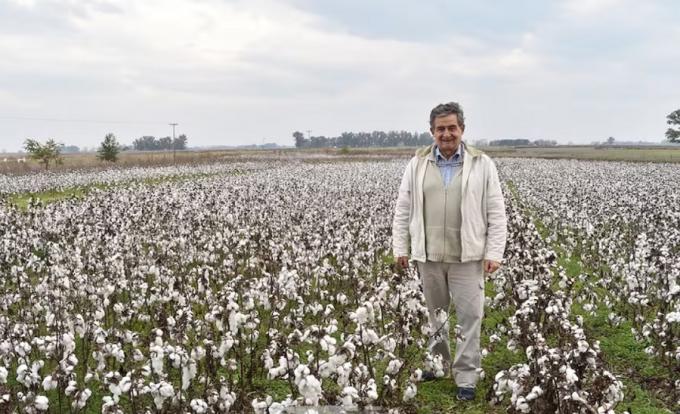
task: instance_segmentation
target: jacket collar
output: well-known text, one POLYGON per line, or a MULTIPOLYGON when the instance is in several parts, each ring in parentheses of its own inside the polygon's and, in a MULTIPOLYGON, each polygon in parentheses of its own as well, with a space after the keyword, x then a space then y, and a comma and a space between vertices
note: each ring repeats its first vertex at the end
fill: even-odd
MULTIPOLYGON (((434 144, 428 145, 417 150, 415 155, 420 158, 427 158, 428 160, 435 161, 433 147, 434 149, 434 144)), ((462 142, 463 146, 464 153, 465 153, 464 157, 470 156, 474 158, 479 156, 483 154, 482 151, 469 145, 469 144, 462 142)))

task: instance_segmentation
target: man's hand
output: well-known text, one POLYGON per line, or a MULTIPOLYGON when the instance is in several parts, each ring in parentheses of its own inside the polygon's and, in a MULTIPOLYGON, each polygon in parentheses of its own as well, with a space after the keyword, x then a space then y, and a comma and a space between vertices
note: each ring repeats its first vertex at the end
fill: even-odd
POLYGON ((484 260, 483 263, 483 268, 485 273, 489 273, 489 274, 493 273, 500 268, 501 264, 499 262, 491 260, 484 260))
POLYGON ((409 264, 408 261, 408 256, 401 256, 397 257, 397 265, 398 265, 400 269, 404 270, 408 269, 409 264))

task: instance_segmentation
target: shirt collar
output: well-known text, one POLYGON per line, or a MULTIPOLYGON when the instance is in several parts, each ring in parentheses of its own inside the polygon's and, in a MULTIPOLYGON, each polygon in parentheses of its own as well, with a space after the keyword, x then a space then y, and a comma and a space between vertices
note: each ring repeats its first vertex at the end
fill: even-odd
MULTIPOLYGON (((461 141, 457 149, 452 158, 452 161, 462 159, 463 153, 463 147, 464 145, 462 141, 461 141)), ((441 153, 439 148, 436 144, 434 147, 435 157, 436 161, 447 161, 441 153)))

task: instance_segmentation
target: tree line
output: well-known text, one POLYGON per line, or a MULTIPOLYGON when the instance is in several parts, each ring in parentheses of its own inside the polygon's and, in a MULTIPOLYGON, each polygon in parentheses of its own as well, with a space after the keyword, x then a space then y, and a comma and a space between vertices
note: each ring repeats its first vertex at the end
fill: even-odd
POLYGON ((133 141, 133 149, 139 151, 173 150, 185 150, 187 147, 188 138, 183 133, 174 139, 168 136, 168 137, 157 138, 153 136, 143 136, 133 141))
MULTIPOLYGON (((61 154, 68 152, 79 152, 78 147, 65 145, 57 142, 53 139, 48 139, 44 144, 34 139, 26 139, 24 143, 24 148, 31 158, 41 163, 47 170, 51 164, 60 164, 62 160, 61 154)), ((165 137, 158 139, 152 136, 144 136, 137 139, 133 142, 133 149, 140 151, 169 150, 186 150, 188 138, 182 134, 173 140, 171 137, 165 137)), ((114 134, 110 133, 105 136, 97 151, 97 158, 102 161, 113 162, 117 162, 119 153, 132 148, 128 146, 122 146, 118 141, 114 134)))
POLYGON ((432 143, 432 136, 427 132, 390 131, 386 132, 382 131, 364 132, 343 132, 339 137, 311 136, 306 139, 303 133, 297 130, 293 134, 296 148, 314 148, 337 147, 384 147, 415 146, 428 145, 432 143))
POLYGON ((531 141, 528 139, 501 139, 499 140, 493 140, 488 143, 489 146, 539 146, 543 147, 548 146, 556 146, 558 141, 552 140, 537 140, 531 141))

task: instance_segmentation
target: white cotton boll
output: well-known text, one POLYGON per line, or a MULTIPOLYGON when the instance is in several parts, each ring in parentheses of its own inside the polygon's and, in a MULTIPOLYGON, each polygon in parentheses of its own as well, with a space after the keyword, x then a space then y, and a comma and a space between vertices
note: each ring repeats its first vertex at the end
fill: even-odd
POLYGON ((268 408, 268 414, 285 414, 289 411, 286 405, 282 403, 277 402, 273 402, 268 408))
POLYGON ((668 323, 680 322, 680 312, 671 312, 667 314, 665 318, 668 323))
POLYGON ((86 388, 82 392, 78 394, 78 398, 72 402, 72 407, 75 409, 79 409, 77 410, 84 408, 86 404, 92 393, 90 389, 86 388))
POLYGON ((294 370, 294 381, 297 386, 302 381, 303 381, 306 376, 310 374, 310 370, 309 369, 306 365, 300 364, 294 370))
POLYGON ((577 391, 574 391, 570 396, 572 400, 581 402, 587 404, 587 401, 582 397, 580 395, 577 391))
POLYGON ((191 382, 195 376, 197 372, 197 365, 195 361, 191 360, 189 362, 182 366, 182 390, 187 390, 191 382))
POLYGON ((70 380, 65 390, 65 394, 70 396, 72 394, 76 391, 77 391, 77 382, 73 380, 70 380))
POLYGON ((308 375, 298 383, 298 388, 300 393, 305 399, 305 404, 314 406, 318 405, 320 399, 322 395, 321 383, 314 375, 308 375))
POLYGON ((164 352, 163 347, 155 344, 151 344, 150 349, 151 366, 154 372, 159 374, 163 373, 164 357, 164 352))
POLYGON ((251 406, 255 412, 255 413, 259 414, 263 414, 267 411, 268 405, 266 401, 265 400, 261 401, 260 400, 256 398, 251 402, 251 406))
POLYGON ((389 362, 388 366, 385 371, 387 374, 392 375, 396 375, 399 371, 403 364, 403 362, 397 359, 394 359, 389 362))
POLYGON ((336 369, 337 376, 337 382, 339 386, 345 386, 349 385, 349 377, 352 371, 351 363, 347 362, 336 369))
POLYGON ((362 339, 365 345, 372 345, 377 343, 381 340, 376 331, 372 329, 365 329, 362 335, 362 339))
POLYGON ((132 384, 129 376, 124 376, 120 381, 118 385, 122 393, 127 393, 130 389, 132 384))
MULTIPOLYGON (((575 372, 571 367, 567 366, 564 372, 565 372, 565 377, 568 383, 572 384, 578 381, 578 377, 575 372)), ((562 369, 559 370, 562 371, 562 369)), ((566 367, 561 367, 564 368, 566 367)))
POLYGON ((171 384, 170 384, 166 382, 162 382, 160 385, 159 390, 159 394, 164 397, 169 398, 167 397, 172 397, 174 394, 174 390, 171 384))
POLYGON ((44 378, 42 382, 42 386, 45 391, 49 391, 54 389, 58 386, 58 381, 54 380, 52 376, 50 375, 49 375, 44 378))
POLYGON ((196 361, 200 361, 206 356, 206 352, 204 348, 200 346, 195 347, 191 352, 191 359, 195 360, 196 361))
POLYGON ((123 312, 124 308, 124 307, 121 303, 117 303, 113 305, 113 309, 115 313, 120 314, 123 312))
POLYGON ((335 372, 336 368, 336 366, 332 363, 329 361, 327 362, 322 360, 319 366, 319 376, 322 378, 328 378, 335 372))
POLYGON ((320 340, 320 344, 322 349, 330 354, 334 354, 336 349, 336 339, 328 335, 326 335, 320 340))
POLYGON ((432 363, 432 367, 435 374, 435 377, 440 378, 445 376, 444 366, 444 362, 442 357, 440 356, 442 355, 437 355, 433 358, 432 363))
POLYGON ((208 405, 204 400, 200 399, 192 399, 190 403, 190 406, 193 411, 198 414, 203 414, 207 412, 208 410, 208 405))
MULTIPOLYGON (((78 363, 78 359, 75 354, 70 354, 67 359, 68 364, 72 367, 71 368, 76 366, 78 363)), ((121 362, 122 362, 122 360, 118 361, 121 362)), ((123 353, 123 357, 124 359, 124 355, 123 353)), ((122 350, 119 351, 122 352, 122 350)))
POLYGON ((371 378, 368 382, 367 386, 366 387, 366 394, 367 398, 371 401, 377 400, 378 399, 377 386, 374 379, 371 378))
POLYGON ((281 366, 277 367, 274 367, 268 370, 268 379, 273 379, 277 378, 286 374, 287 370, 285 366, 281 366))
POLYGON ((103 319, 105 315, 105 312, 101 309, 97 309, 94 314, 94 319, 98 321, 103 319))
POLYGON ((346 409, 351 409, 355 407, 354 401, 359 399, 359 395, 357 389, 354 387, 349 386, 343 388, 341 400, 342 402, 342 407, 346 409))
POLYGON ((534 386, 531 391, 531 393, 537 396, 539 396, 543 394, 544 393, 543 389, 539 386, 534 386))
POLYGON ((531 409, 529 405, 524 397, 519 397, 515 403, 515 406, 520 412, 525 413, 530 413, 531 409))
POLYGON ((382 344, 382 348, 387 352, 389 353, 393 353, 396 348, 397 344, 397 340, 393 338, 389 337, 391 338, 381 339, 382 344))
POLYGON ((410 382, 404 391, 403 397, 403 401, 406 402, 412 399, 416 396, 417 392, 417 387, 414 383, 410 382))
POLYGON ((135 362, 140 362, 144 360, 145 358, 142 352, 138 349, 135 349, 134 348, 132 357, 135 362))
POLYGON ((8 371, 5 367, 1 366, 0 367, 0 384, 4 384, 7 383, 8 371))
POLYGON ((28 368, 26 364, 22 364, 17 367, 16 372, 16 381, 26 386, 27 386, 31 385, 27 383, 25 378, 27 373, 28 373, 28 368))
POLYGON ((244 324, 247 319, 247 315, 242 314, 242 312, 234 311, 229 314, 229 318, 228 318, 230 330, 233 335, 237 334, 239 328, 244 324))
POLYGON ((66 355, 71 353, 75 350, 76 346, 74 339, 73 334, 69 333, 64 333, 62 336, 62 345, 64 349, 64 355, 66 355))
POLYGON ((232 348, 234 344, 234 340, 230 337, 221 342, 219 349, 220 356, 222 357, 232 348))
POLYGON ((274 362, 272 358, 271 357, 270 352, 267 350, 266 349, 262 357, 264 361, 264 368, 268 370, 272 368, 274 366, 274 362))
POLYGON ((38 395, 40 396, 36 396, 34 403, 35 408, 40 411, 45 411, 48 409, 49 405, 49 401, 47 397, 46 396, 38 395))
POLYGON ((359 324, 365 324, 368 322, 369 318, 368 312, 366 308, 367 307, 362 306, 358 308, 357 308, 355 312, 351 312, 350 315, 350 319, 356 323, 359 324))

